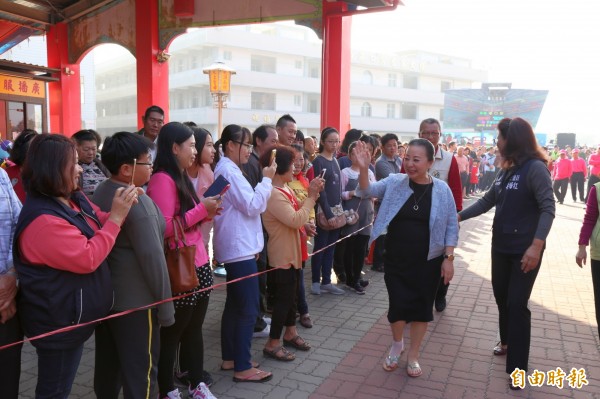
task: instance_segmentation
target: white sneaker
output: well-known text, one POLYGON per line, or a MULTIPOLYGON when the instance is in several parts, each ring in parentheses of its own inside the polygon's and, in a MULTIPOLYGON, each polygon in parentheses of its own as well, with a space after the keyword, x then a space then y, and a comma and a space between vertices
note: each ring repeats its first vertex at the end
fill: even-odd
POLYGON ((319 282, 315 282, 317 283, 312 283, 311 289, 311 293, 314 295, 320 295, 321 293, 321 286, 319 282))
POLYGON ((320 289, 325 292, 328 292, 335 295, 342 295, 345 293, 344 290, 341 289, 331 284, 320 285, 320 289))
POLYGON ((256 332, 253 333, 253 338, 259 338, 268 337, 270 332, 270 326, 268 323, 265 328, 262 331, 256 332))
POLYGON ((167 396, 163 399, 182 399, 180 391, 176 387, 176 389, 172 391, 167 393, 167 396))
POLYGON ((264 322, 268 325, 271 325, 272 319, 268 317, 264 316, 262 318, 264 322))
POLYGON ((210 391, 208 387, 207 387, 205 383, 202 382, 198 384, 198 386, 194 389, 188 389, 189 395, 190 398, 197 399, 217 399, 210 391))

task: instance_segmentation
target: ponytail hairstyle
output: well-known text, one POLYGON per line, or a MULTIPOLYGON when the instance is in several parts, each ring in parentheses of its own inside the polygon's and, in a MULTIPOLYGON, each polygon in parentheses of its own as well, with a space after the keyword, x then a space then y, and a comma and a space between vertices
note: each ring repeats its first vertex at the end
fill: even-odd
MULTIPOLYGON (((225 127, 222 132, 221 137, 214 145, 216 150, 214 162, 217 164, 222 156, 226 156, 225 151, 229 142, 233 141, 234 142, 242 143, 248 138, 252 138, 248 130, 244 130, 244 128, 239 125, 234 124, 230 124, 225 127)), ((241 154, 241 145, 239 150, 241 154)))
POLYGON ((177 198, 179 202, 179 216, 185 228, 186 227, 185 217, 185 213, 196 206, 200 201, 190 180, 185 171, 182 171, 172 150, 174 144, 180 145, 194 135, 192 129, 178 122, 169 122, 162 127, 158 136, 157 143, 157 156, 154 165, 154 173, 163 172, 167 174, 174 180, 176 188, 177 198))
POLYGON ((318 154, 322 152, 324 148, 322 143, 326 140, 328 136, 334 133, 339 134, 338 130, 332 127, 325 127, 322 131, 321 133, 318 150, 318 154))

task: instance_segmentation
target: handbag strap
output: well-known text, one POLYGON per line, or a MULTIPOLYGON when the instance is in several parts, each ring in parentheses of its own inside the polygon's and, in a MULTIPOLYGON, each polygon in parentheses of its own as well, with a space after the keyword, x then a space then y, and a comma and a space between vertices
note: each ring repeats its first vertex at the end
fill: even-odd
POLYGON ((181 241, 185 247, 186 245, 187 247, 187 242, 186 242, 184 230, 181 223, 180 219, 177 217, 173 217, 172 223, 173 222, 175 245, 176 249, 178 246, 179 241, 180 241, 178 233, 182 234, 181 235, 181 241))

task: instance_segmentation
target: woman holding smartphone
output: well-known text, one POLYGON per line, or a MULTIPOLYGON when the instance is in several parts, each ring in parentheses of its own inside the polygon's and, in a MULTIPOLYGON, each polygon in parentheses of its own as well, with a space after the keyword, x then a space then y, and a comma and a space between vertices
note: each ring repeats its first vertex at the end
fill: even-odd
MULTIPOLYGON (((341 204, 341 171, 335 156, 340 143, 339 133, 335 128, 327 127, 321 133, 319 149, 319 155, 313 160, 314 175, 325 179, 325 186, 318 200, 318 204, 328 221, 330 228, 334 226, 335 218, 331 208, 341 204)), ((331 283, 331 274, 333 263, 334 246, 329 247, 323 251, 318 251, 332 244, 339 238, 340 229, 325 229, 317 225, 317 234, 315 238, 314 249, 315 254, 311 260, 312 274, 312 281, 311 292, 315 295, 320 295, 322 291, 337 295, 343 295, 344 291, 331 283)))
MULTIPOLYGON (((223 212, 215 217, 214 236, 215 254, 217 261, 224 264, 227 274, 227 281, 252 275, 257 272, 257 255, 263 250, 264 240, 260 215, 265 211, 271 194, 273 177, 277 166, 275 162, 264 168, 262 181, 253 189, 242 173, 240 166, 248 162, 252 150, 251 135, 238 125, 229 125, 224 128, 220 139, 216 144, 216 160, 215 177, 223 176, 232 186, 223 197, 223 212), (222 149, 223 157, 219 157, 219 149, 222 149)), ((264 382, 272 379, 272 373, 260 370, 251 360, 251 342, 255 324, 259 311, 259 292, 258 277, 255 276, 227 285, 227 296, 222 318, 221 333, 222 357, 223 362, 221 366, 223 370, 234 370, 233 381, 238 382, 264 382)))

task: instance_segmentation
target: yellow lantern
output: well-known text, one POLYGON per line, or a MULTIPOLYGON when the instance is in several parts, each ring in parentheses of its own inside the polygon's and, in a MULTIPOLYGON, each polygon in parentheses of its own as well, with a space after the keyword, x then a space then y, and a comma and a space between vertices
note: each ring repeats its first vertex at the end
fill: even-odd
POLYGON ((222 62, 215 62, 210 66, 203 69, 203 73, 209 75, 209 88, 215 102, 215 105, 218 110, 217 138, 220 138, 222 127, 222 109, 226 107, 225 100, 230 92, 230 87, 231 75, 236 73, 234 69, 226 65, 222 62))

